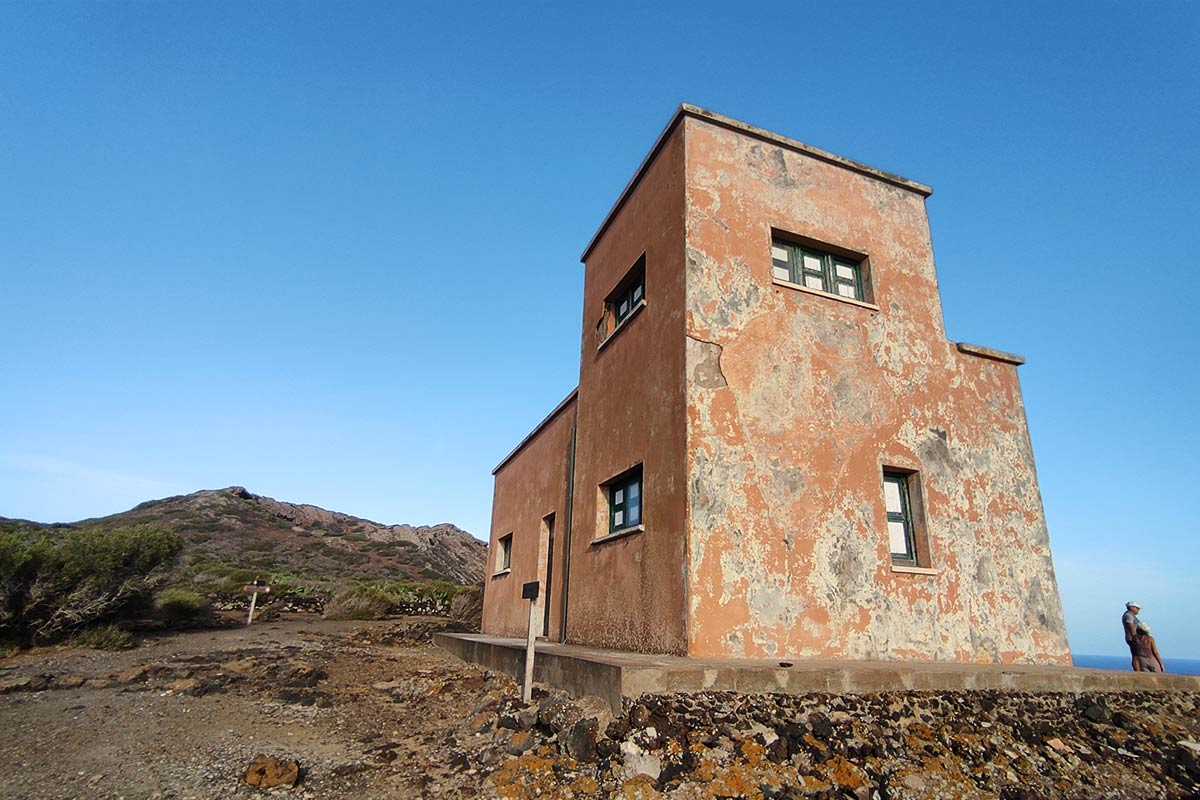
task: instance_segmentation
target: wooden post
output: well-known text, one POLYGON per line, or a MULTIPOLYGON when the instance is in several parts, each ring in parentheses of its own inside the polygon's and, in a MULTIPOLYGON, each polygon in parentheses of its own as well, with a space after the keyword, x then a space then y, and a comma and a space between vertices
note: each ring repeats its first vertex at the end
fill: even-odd
POLYGON ((249 612, 246 625, 250 625, 253 620, 258 595, 260 592, 265 594, 270 592, 270 586, 264 581, 256 578, 253 583, 242 587, 244 592, 252 595, 249 612))
POLYGON ((527 638, 524 668, 524 679, 522 685, 522 701, 526 703, 531 702, 535 651, 535 622, 536 602, 539 592, 539 582, 534 581, 523 585, 522 590, 522 599, 529 599, 529 612, 527 638))

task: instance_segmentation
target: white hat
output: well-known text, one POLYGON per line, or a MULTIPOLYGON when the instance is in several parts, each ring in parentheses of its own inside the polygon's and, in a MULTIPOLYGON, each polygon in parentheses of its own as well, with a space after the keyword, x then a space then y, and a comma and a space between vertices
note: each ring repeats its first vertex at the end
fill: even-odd
POLYGON ((1125 604, 1127 609, 1134 608, 1140 608, 1141 607, 1139 603, 1135 601, 1130 601, 1125 604))
POLYGON ((1139 623, 1136 627, 1136 631, 1142 632, 1148 635, 1151 631, 1150 627, 1144 623, 1139 623))

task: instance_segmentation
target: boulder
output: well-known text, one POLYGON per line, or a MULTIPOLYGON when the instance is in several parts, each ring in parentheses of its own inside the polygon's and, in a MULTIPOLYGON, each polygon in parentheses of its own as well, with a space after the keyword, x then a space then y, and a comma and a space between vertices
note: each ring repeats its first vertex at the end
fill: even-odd
POLYGON ((560 733, 560 741, 565 752, 577 761, 586 762, 595 762, 598 757, 597 745, 598 721, 593 718, 579 720, 567 731, 560 733))
POLYGON ((300 768, 297 760, 286 760, 282 761, 272 756, 259 755, 250 764, 243 777, 245 783, 263 789, 285 786, 290 787, 295 785, 299 781, 300 768))
POLYGON ((640 775, 646 776, 653 780, 657 780, 661 774, 662 770, 661 760, 656 756, 645 751, 635 743, 631 741, 621 742, 620 748, 623 763, 619 771, 621 776, 626 779, 633 779, 640 775))

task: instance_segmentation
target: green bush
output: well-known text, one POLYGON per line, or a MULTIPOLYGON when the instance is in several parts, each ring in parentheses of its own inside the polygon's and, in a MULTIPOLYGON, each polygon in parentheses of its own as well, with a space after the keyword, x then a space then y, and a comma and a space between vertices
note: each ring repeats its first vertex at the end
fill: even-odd
POLYGON ((71 643, 77 646, 103 650, 120 650, 129 649, 134 646, 133 637, 127 632, 111 624, 88 627, 74 635, 71 639, 71 643))
POLYGON ((272 551, 276 546, 274 541, 264 538, 246 540, 242 545, 243 551, 266 552, 272 551))
POLYGON ((379 619, 386 615, 395 603, 395 598, 381 588, 371 585, 357 585, 340 590, 326 603, 323 616, 328 619, 351 619, 360 620, 379 619))
POLYGON ((154 596, 154 608, 160 618, 170 626, 207 622, 212 617, 212 609, 207 599, 198 592, 180 587, 171 587, 161 590, 154 596))
POLYGON ((215 561, 201 561, 192 565, 190 569, 192 583, 199 591, 210 594, 229 594, 240 593, 242 586, 261 576, 261 570, 257 570, 240 567, 234 567, 215 561))
POLYGON ((180 539, 171 532, 147 524, 110 530, 90 529, 10 530, 0 533, 0 639, 27 641, 48 641, 106 619, 115 618, 143 600, 164 581, 180 550, 180 539))
POLYGON ((329 547, 323 554, 327 557, 341 562, 345 564, 358 564, 369 561, 369 555, 355 550, 348 550, 329 547))

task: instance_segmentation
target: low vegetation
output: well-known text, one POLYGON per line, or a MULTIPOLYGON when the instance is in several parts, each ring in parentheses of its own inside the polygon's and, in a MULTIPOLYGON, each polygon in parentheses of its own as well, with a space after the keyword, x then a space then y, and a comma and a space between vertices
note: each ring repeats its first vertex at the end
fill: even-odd
POLYGON ((386 526, 345 515, 258 497, 237 486, 144 503, 127 512, 81 522, 47 524, 0 518, 0 655, 31 645, 67 640, 95 647, 128 647, 138 632, 221 624, 233 613, 244 613, 248 599, 242 588, 258 579, 270 583, 271 593, 257 602, 264 616, 292 611, 350 618, 374 618, 389 615, 452 615, 460 628, 478 626, 479 593, 460 584, 482 573, 486 547, 449 523, 430 527, 386 526), (421 536, 419 541, 403 538, 407 529, 421 536))
POLYGON ((71 637, 71 645, 109 651, 131 649, 135 644, 133 637, 130 633, 113 624, 107 624, 85 628, 71 637))
POLYGON ((90 626, 117 619, 143 609, 155 590, 165 583, 180 551, 180 539, 170 532, 154 526, 142 525, 106 530, 76 529, 12 529, 0 531, 0 640, 34 643, 57 640, 90 626))
POLYGON ((346 588, 333 595, 325 605, 324 617, 328 619, 347 620, 366 620, 381 619, 395 606, 395 597, 377 586, 371 585, 358 585, 346 588))
POLYGON ((207 598, 198 592, 182 587, 169 587, 158 592, 154 598, 154 607, 158 617, 170 627, 204 624, 212 619, 212 608, 207 598))
POLYGON ((481 626, 483 607, 483 591, 482 586, 467 587, 453 596, 449 604, 447 616, 462 629, 469 631, 478 632, 481 626))

